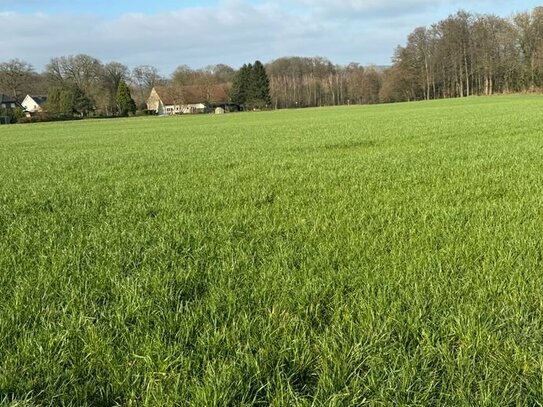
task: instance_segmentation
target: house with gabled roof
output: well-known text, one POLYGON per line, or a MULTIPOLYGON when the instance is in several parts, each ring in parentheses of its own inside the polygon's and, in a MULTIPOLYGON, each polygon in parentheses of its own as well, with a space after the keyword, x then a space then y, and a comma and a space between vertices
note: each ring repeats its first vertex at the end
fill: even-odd
POLYGON ((0 93, 0 109, 9 109, 22 108, 22 107, 18 100, 14 97, 3 94, 0 93))
POLYGON ((9 124, 13 121, 13 117, 10 113, 15 109, 20 108, 22 109, 22 107, 18 100, 14 97, 10 96, 0 93, 0 125, 9 124))
POLYGON ((22 106, 26 112, 31 114, 36 113, 43 113, 45 110, 45 104, 47 101, 47 96, 39 95, 32 96, 28 94, 23 101, 22 106))
POLYGON ((163 115, 209 113, 213 112, 215 107, 223 105, 230 105, 227 87, 224 85, 218 85, 204 86, 192 85, 179 87, 177 86, 158 86, 153 88, 147 102, 148 111, 163 115))

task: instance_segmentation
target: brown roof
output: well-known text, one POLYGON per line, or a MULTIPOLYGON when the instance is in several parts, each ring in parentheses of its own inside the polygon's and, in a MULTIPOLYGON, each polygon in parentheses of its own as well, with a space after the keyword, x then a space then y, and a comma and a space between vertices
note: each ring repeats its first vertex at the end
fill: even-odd
POLYGON ((175 104, 174 100, 176 99, 177 90, 171 87, 160 86, 156 86, 154 89, 160 98, 160 99, 164 105, 171 105, 175 104))
POLYGON ((221 84, 208 86, 200 85, 194 85, 179 87, 172 86, 168 87, 160 86, 154 88, 164 105, 186 104, 209 103, 225 103, 229 102, 228 89, 227 85, 221 84))

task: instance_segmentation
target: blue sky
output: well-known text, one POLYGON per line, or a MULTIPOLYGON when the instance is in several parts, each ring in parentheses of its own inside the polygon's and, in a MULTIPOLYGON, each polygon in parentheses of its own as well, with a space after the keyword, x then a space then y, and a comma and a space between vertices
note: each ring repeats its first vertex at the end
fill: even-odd
POLYGON ((4 10, 17 11, 27 13, 39 12, 50 13, 81 14, 98 14, 105 17, 113 18, 123 14, 132 12, 152 14, 190 7, 203 6, 212 6, 217 4, 217 1, 162 0, 161 1, 143 0, 96 0, 92 1, 84 0, 30 0, 20 1, 0 0, 0 7, 4 10))
POLYGON ((106 62, 115 60, 133 67, 140 64, 156 65, 165 75, 171 73, 177 65, 186 64, 196 68, 216 63, 226 63, 236 67, 244 63, 259 59, 266 62, 278 57, 292 55, 329 57, 335 63, 389 64, 394 48, 405 41, 406 35, 418 26, 430 25, 461 9, 481 13, 492 13, 506 17, 515 12, 529 10, 538 5, 538 1, 473 0, 255 0, 163 0, 159 2, 138 0, 0 0, 0 18, 3 23, 4 39, 7 32, 10 38, 0 48, 0 62, 17 57, 30 62, 40 70, 51 57, 81 53, 88 53, 106 62))

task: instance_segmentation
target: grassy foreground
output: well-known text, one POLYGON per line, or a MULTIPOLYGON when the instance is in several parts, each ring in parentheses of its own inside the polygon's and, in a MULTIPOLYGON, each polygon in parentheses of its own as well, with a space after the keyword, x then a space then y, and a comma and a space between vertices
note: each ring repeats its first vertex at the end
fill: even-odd
POLYGON ((543 99, 538 97, 496 97, 385 106, 339 108, 230 115, 73 122, 0 127, 0 404, 15 406, 214 406, 265 405, 281 406, 440 405, 542 405, 543 394, 543 99))

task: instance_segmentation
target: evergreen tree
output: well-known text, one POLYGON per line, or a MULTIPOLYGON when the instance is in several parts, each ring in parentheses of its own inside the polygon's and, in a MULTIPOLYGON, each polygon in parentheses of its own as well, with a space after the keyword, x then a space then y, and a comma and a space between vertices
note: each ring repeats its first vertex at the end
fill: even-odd
POLYGON ((251 108, 262 109, 267 107, 271 104, 270 87, 269 79, 264 66, 260 61, 256 61, 251 70, 249 76, 247 95, 247 105, 251 108))
POLYGON ((252 66, 245 63, 235 75, 232 86, 231 93, 231 98, 233 102, 237 104, 241 107, 245 106, 247 102, 247 98, 248 94, 249 84, 251 77, 252 66))
POLYGON ((71 89, 72 104, 72 108, 74 113, 78 113, 82 116, 87 116, 92 109, 93 111, 93 102, 81 88, 76 86, 71 89))
POLYGON ((128 116, 129 113, 136 114, 136 102, 132 99, 129 87, 128 86, 125 81, 120 81, 117 91, 116 100, 121 116, 128 116))

